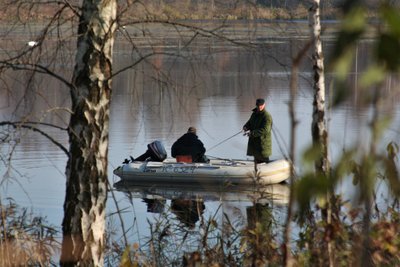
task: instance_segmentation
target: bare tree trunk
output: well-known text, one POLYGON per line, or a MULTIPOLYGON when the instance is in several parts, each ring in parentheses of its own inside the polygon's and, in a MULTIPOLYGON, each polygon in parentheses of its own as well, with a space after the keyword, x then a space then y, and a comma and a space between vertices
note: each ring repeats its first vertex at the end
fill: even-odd
POLYGON ((320 159, 315 166, 317 170, 325 172, 328 170, 329 166, 327 144, 327 140, 328 136, 325 124, 325 87, 324 66, 321 37, 321 28, 320 19, 319 0, 314 0, 310 10, 312 17, 310 24, 312 31, 314 50, 312 58, 313 59, 314 79, 314 94, 313 109, 312 132, 313 143, 321 146, 321 155, 320 159))
POLYGON ((295 139, 297 124, 298 123, 295 116, 295 108, 297 88, 298 65, 299 65, 302 55, 301 55, 293 62, 291 78, 290 79, 290 92, 289 113, 291 120, 290 146, 290 158, 292 162, 291 166, 290 187, 290 193, 286 220, 283 237, 284 239, 283 262, 283 266, 289 267, 293 265, 292 255, 290 243, 290 235, 292 230, 291 227, 291 223, 293 219, 294 191, 294 185, 295 181, 294 179, 295 175, 294 171, 295 153, 295 139))
MULTIPOLYGON (((321 35, 320 10, 320 0, 314 0, 310 9, 310 27, 312 31, 313 45, 314 50, 312 55, 314 74, 314 97, 313 106, 312 129, 312 133, 313 145, 320 147, 320 156, 315 163, 315 168, 316 172, 323 173, 325 177, 329 178, 330 165, 328 151, 328 136, 325 119, 325 88, 324 65, 324 60, 322 48, 321 35)), ((327 228, 327 232, 329 233, 330 226, 332 223, 332 212, 331 203, 333 195, 333 189, 328 189, 326 196, 327 200, 327 207, 322 208, 323 216, 326 220, 327 228)), ((333 246, 332 242, 328 234, 327 249, 327 256, 329 260, 329 266, 334 267, 333 246)))
POLYGON ((305 56, 307 51, 310 47, 310 42, 300 51, 293 60, 290 81, 290 90, 289 113, 291 121, 290 146, 291 174, 290 179, 290 193, 287 214, 283 236, 283 262, 282 266, 291 267, 289 266, 294 266, 290 243, 291 225, 293 219, 294 193, 295 176, 296 176, 294 167, 295 165, 295 149, 296 145, 295 141, 296 131, 298 122, 295 116, 296 97, 297 91, 298 71, 301 61, 305 56))
POLYGON ((109 121, 109 111, 111 92, 112 55, 117 7, 117 0, 84 0, 82 4, 82 11, 79 23, 76 62, 73 79, 73 86, 71 90, 72 108, 73 112, 69 125, 69 132, 70 154, 66 169, 66 196, 64 204, 64 217, 62 225, 63 231, 62 253, 60 261, 61 266, 100 266, 104 265, 103 253, 104 249, 104 239, 106 202, 107 196, 107 168, 109 121))

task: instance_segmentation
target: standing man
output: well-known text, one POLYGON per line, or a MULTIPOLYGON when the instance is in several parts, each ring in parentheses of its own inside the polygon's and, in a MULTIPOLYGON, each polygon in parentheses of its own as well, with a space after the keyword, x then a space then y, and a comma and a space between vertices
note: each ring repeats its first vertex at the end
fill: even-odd
POLYGON ((251 111, 253 112, 250 118, 243 127, 243 129, 249 137, 247 151, 247 156, 254 156, 255 163, 268 163, 270 157, 272 153, 271 133, 272 127, 272 118, 270 114, 265 110, 265 100, 260 98, 256 100, 256 107, 251 111))

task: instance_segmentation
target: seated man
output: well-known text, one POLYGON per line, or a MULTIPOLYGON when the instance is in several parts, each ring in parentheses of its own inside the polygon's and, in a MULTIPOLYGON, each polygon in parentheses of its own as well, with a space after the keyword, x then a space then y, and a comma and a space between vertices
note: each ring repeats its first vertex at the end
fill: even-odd
POLYGON ((176 158, 178 156, 191 156, 193 162, 210 162, 205 155, 206 150, 202 142, 198 138, 196 134, 196 128, 190 127, 187 132, 176 141, 172 146, 171 151, 172 157, 176 158))

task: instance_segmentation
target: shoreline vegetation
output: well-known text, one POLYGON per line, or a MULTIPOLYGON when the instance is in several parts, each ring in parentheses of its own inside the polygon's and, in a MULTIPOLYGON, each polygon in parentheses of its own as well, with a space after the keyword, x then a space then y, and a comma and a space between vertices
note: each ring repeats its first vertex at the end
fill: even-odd
MULTIPOLYGON (((238 1, 228 0, 230 1, 217 2, 213 0, 203 1, 166 1, 160 0, 158 1, 142 3, 131 1, 126 1, 119 3, 119 24, 124 25, 127 21, 154 20, 174 21, 185 20, 191 20, 196 21, 201 20, 224 21, 275 21, 308 20, 309 14, 309 3, 302 1, 238 1)), ((27 2, 16 5, 6 0, 0 0, 1 13, 0 21, 10 23, 17 22, 21 23, 44 22, 52 19, 59 7, 57 3, 43 3, 27 2), (7 14, 17 14, 17 16, 11 16, 7 14)), ((339 1, 330 0, 321 2, 321 20, 326 21, 333 21, 340 20, 343 16, 343 12, 339 1)), ((78 11, 81 1, 73 0, 69 1, 72 9, 63 13, 63 19, 74 17, 73 10, 78 11)), ((368 19, 373 20, 377 18, 377 7, 372 5, 366 5, 368 19)))
MULTIPOLYGON (((169 38, 173 43, 175 38, 192 38, 197 29, 205 29, 209 34, 203 31, 203 37, 210 35, 223 36, 231 40, 249 41, 253 44, 266 42, 270 39, 285 39, 289 38, 308 39, 310 34, 308 2, 291 0, 285 1, 267 1, 258 0, 254 2, 248 1, 234 1, 230 0, 217 3, 213 0, 199 1, 172 1, 161 0, 152 2, 140 3, 133 1, 119 2, 118 23, 120 29, 116 34, 116 39, 128 32, 130 37, 135 37, 139 47, 142 43, 155 45, 164 44, 169 38), (268 27, 270 23, 278 26, 268 27), (173 25, 172 29, 167 25, 173 25), (151 34, 144 36, 146 32, 151 34)), ((29 25, 29 32, 40 32, 45 24, 55 19, 54 15, 59 8, 58 4, 46 3, 46 4, 22 2, 18 5, 13 5, 12 1, 0 0, 0 20, 5 27, 11 27, 14 31, 23 30, 29 25), (7 14, 16 14, 16 16, 11 16, 7 14)), ((343 14, 340 1, 330 0, 321 2, 322 38, 326 40, 335 40, 343 14)), ((77 21, 77 17, 74 11, 79 13, 81 0, 70 0, 71 10, 64 10, 57 19, 64 22, 59 23, 57 30, 74 31, 77 21)), ((364 39, 374 38, 376 34, 376 27, 379 23, 377 6, 370 5, 365 7, 368 11, 366 13, 372 26, 364 35, 364 39)))

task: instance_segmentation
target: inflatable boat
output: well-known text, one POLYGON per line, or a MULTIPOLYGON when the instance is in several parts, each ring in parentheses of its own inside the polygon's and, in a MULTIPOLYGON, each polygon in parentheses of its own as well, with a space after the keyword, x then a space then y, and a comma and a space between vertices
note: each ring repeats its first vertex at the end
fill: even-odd
POLYGON ((253 184, 255 183, 265 185, 282 183, 290 177, 290 163, 284 159, 274 160, 268 163, 263 163, 255 165, 253 161, 245 160, 211 159, 209 163, 176 162, 176 160, 168 158, 161 162, 151 161, 136 161, 124 163, 112 172, 124 181, 166 182, 164 183, 202 183, 245 184, 253 184))

